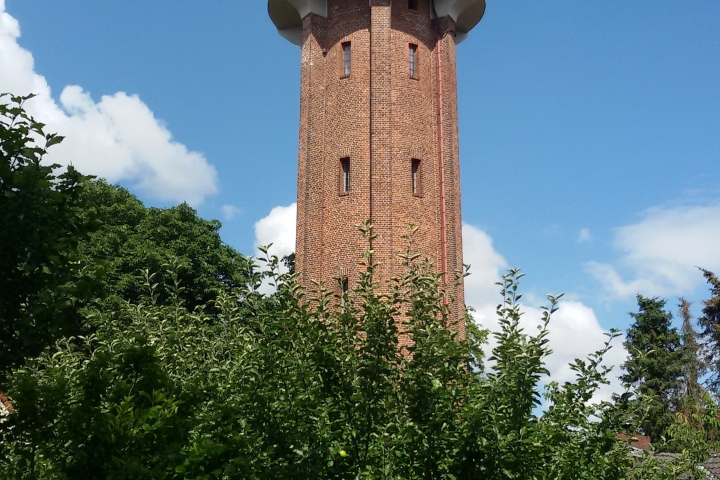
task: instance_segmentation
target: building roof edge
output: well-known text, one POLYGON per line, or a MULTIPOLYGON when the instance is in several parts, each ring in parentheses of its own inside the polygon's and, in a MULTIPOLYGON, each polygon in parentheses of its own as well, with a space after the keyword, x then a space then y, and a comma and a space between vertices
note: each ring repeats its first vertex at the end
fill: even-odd
MULTIPOLYGON (((327 16, 327 0, 268 0, 268 13, 281 36, 297 46, 302 44, 302 19, 312 13, 325 17, 327 16)), ((486 0, 432 0, 435 12, 438 17, 450 16, 456 22, 456 42, 459 43, 466 38, 471 29, 475 27, 483 17, 486 7, 486 0)))

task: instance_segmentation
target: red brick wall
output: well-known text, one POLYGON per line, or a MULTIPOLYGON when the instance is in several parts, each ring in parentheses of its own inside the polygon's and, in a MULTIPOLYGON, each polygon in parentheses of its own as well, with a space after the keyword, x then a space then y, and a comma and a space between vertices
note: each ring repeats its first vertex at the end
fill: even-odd
POLYGON ((10 402, 6 396, 1 393, 0 394, 0 403, 2 403, 5 408, 10 412, 14 411, 13 410, 13 406, 10 402))
MULTIPOLYGON (((429 0, 420 0, 418 11, 409 10, 406 2, 382 0, 328 0, 328 18, 311 14, 303 20, 298 188, 298 212, 296 258, 301 283, 310 286, 312 281, 323 281, 330 290, 338 288, 337 278, 346 274, 352 289, 356 280, 358 262, 368 247, 356 226, 371 218, 376 236, 373 259, 380 282, 402 273, 401 254, 406 246, 407 224, 420 225, 416 240, 417 250, 441 268, 441 217, 440 168, 445 172, 446 215, 448 271, 461 271, 462 261, 455 44, 451 33, 441 39, 444 151, 444 165, 440 166, 438 136, 438 79, 436 73, 436 32, 453 29, 450 18, 431 20, 429 0), (349 157, 351 166, 351 188, 348 194, 341 193, 340 158, 349 157), (421 193, 413 196, 411 178, 411 159, 421 160, 421 193), (347 79, 342 76, 343 57, 342 42, 352 42, 352 73, 347 79), (410 78, 408 64, 409 44, 417 45, 417 78, 410 78)), ((450 281, 449 291, 456 299, 453 318, 460 321, 464 306, 463 290, 454 288, 450 281)))
MULTIPOLYGON (((651 439, 649 436, 645 436, 637 434, 632 436, 637 439, 631 443, 631 446, 640 449, 644 450, 648 452, 652 452, 651 439)), ((627 441, 631 438, 624 434, 615 434, 616 438, 622 441, 627 441)))

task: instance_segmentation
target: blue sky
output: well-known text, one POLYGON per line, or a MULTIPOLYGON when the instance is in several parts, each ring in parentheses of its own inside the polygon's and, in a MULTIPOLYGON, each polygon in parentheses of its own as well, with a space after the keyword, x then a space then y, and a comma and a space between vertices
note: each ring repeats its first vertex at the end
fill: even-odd
MULTIPOLYGON (((720 4, 712 0, 683 3, 658 0, 652 2, 504 1, 489 1, 485 18, 458 48, 458 71, 463 217, 466 225, 466 256, 477 274, 468 283, 468 300, 478 308, 480 321, 490 321, 496 275, 509 265, 523 267, 529 306, 537 306, 545 293, 567 292, 566 313, 557 321, 557 346, 562 361, 599 345, 603 328, 627 328, 636 293, 669 298, 673 310, 680 294, 697 303, 708 295, 697 265, 720 272, 720 4)), ((0 0, 0 90, 41 92, 33 112, 69 138, 54 160, 105 176, 128 187, 150 205, 167 206, 188 199, 203 217, 223 220, 222 238, 242 252, 252 254, 255 243, 274 240, 287 250, 292 243, 292 207, 295 201, 299 94, 299 48, 279 37, 267 16, 265 0, 204 2, 185 0, 102 2, 87 0, 0 0)), ((538 313, 528 307, 529 319, 538 313)))

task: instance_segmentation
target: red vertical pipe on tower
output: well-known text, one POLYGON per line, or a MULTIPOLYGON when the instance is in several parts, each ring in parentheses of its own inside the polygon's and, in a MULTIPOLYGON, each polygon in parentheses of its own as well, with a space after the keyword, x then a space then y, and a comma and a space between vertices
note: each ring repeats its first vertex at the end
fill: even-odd
MULTIPOLYGON (((447 252, 447 223, 445 181, 444 139, 443 112, 443 88, 441 58, 440 50, 441 46, 441 41, 446 34, 438 34, 436 42, 436 76, 437 94, 438 128, 439 162, 439 181, 441 208, 441 253, 442 281, 444 286, 447 286, 448 255, 447 252)), ((443 301, 448 302, 447 296, 445 296, 443 301)))
POLYGON ((370 224, 373 229, 370 233, 370 237, 368 240, 370 252, 368 260, 370 265, 374 265, 374 243, 373 238, 375 233, 374 226, 375 219, 373 205, 373 171, 374 173, 373 137, 372 130, 374 118, 373 113, 373 100, 372 96, 374 75, 373 74, 373 40, 372 17, 372 10, 373 4, 372 0, 369 3, 371 9, 370 32, 369 30, 370 40, 370 47, 368 52, 370 68, 369 73, 369 89, 368 102, 369 124, 368 136, 369 140, 369 190, 368 194, 369 202, 369 220, 370 224))

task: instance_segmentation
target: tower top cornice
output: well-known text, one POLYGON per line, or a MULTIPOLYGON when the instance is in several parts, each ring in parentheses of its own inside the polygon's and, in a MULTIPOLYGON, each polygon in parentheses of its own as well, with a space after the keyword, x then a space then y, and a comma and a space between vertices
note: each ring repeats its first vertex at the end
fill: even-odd
MULTIPOLYGON (((302 42, 302 19, 309 14, 315 14, 327 18, 327 8, 328 0, 268 0, 268 12, 279 33, 290 42, 300 46, 302 42)), ((432 0, 434 13, 439 17, 450 16, 455 22, 456 43, 460 43, 482 18, 484 14, 486 6, 485 0, 432 0)))

